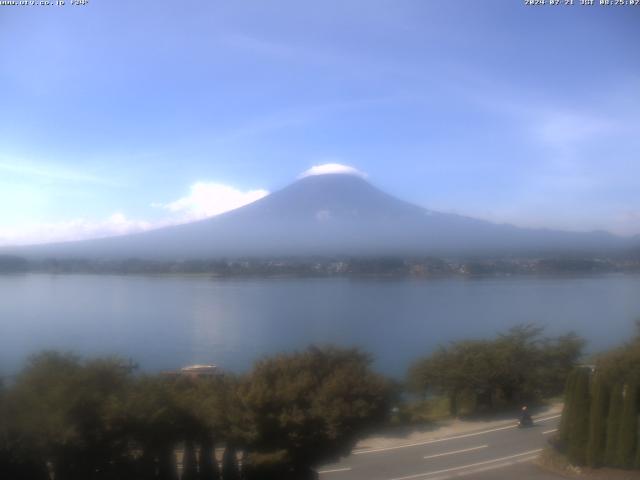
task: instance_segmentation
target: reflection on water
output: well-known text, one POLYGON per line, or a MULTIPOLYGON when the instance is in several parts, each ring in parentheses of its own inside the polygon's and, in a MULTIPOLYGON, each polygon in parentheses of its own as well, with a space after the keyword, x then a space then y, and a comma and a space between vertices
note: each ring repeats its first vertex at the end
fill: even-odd
POLYGON ((45 348, 69 349, 85 354, 117 354, 132 358, 148 370, 165 369, 192 363, 217 363, 223 368, 241 371, 249 367, 254 360, 265 354, 304 347, 310 343, 334 343, 360 346, 374 354, 377 368, 386 373, 401 375, 411 360, 440 344, 455 339, 490 335, 518 323, 533 322, 545 325, 551 335, 573 329, 588 339, 592 349, 607 347, 625 339, 633 329, 633 320, 640 317, 640 276, 617 275, 575 278, 544 278, 536 277, 472 279, 454 278, 434 280, 316 279, 269 279, 223 280, 189 276, 141 276, 41 275, 0 276, 0 371, 15 370, 29 353, 45 348))

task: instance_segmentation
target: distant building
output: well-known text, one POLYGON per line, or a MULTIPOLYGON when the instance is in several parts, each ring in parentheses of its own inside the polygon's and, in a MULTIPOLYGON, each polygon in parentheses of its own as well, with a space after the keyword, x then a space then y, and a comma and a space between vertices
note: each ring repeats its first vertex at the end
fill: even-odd
POLYGON ((183 375, 195 378, 209 377, 210 378, 220 375, 220 373, 216 365, 192 365, 181 368, 180 373, 183 375))
POLYGON ((186 377, 195 379, 200 378, 213 378, 223 375, 216 365, 203 365, 197 364, 195 365, 186 366, 178 370, 162 372, 164 375, 174 377, 186 377))

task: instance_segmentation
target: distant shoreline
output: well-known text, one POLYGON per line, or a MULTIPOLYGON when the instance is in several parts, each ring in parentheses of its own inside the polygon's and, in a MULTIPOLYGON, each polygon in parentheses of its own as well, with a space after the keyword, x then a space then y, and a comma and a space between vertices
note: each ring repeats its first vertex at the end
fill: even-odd
POLYGON ((174 275, 221 278, 438 278, 463 277, 467 278, 527 276, 534 275, 584 275, 640 273, 640 258, 610 258, 562 256, 531 258, 493 258, 451 259, 432 257, 415 257, 409 258, 386 256, 374 257, 324 258, 265 258, 182 260, 171 261, 134 259, 110 260, 67 259, 50 259, 30 260, 15 256, 0 256, 0 274, 27 273, 60 274, 149 275, 174 275))

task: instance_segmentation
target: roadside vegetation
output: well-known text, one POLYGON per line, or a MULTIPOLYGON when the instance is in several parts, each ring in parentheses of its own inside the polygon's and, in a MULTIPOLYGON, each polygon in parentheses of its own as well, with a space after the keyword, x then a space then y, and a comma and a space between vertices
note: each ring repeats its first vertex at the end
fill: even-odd
POLYGON ((441 347, 430 355, 416 361, 411 367, 408 374, 408 385, 411 392, 424 399, 427 405, 434 405, 441 414, 444 407, 453 416, 502 410, 526 404, 535 404, 562 394, 567 376, 581 356, 584 342, 580 337, 572 333, 557 337, 543 337, 543 328, 522 324, 491 340, 468 340, 456 342, 441 347), (442 406, 446 398, 446 407, 442 406))
POLYGON ((565 406, 559 432, 553 443, 556 451, 565 455, 571 465, 595 468, 608 467, 627 469, 640 469, 640 436, 638 430, 640 410, 640 323, 635 338, 626 344, 596 357, 592 365, 575 369, 570 375, 567 381, 565 399, 565 406))
POLYGON ((316 477, 313 467, 348 454, 362 432, 383 422, 390 409, 391 384, 371 370, 369 357, 358 350, 330 348, 309 348, 304 352, 277 356, 260 361, 248 375, 241 377, 227 376, 195 379, 157 375, 137 375, 126 363, 114 358, 84 360, 69 354, 46 352, 33 357, 13 382, 2 390, 0 401, 0 470, 2 477, 14 480, 29 480, 150 479, 173 480, 178 478, 177 457, 181 460, 181 478, 185 480, 235 480, 241 478, 240 461, 243 479, 303 479, 316 477), (215 457, 216 447, 225 447, 222 454, 215 457))
POLYGON ((139 374, 134 366, 117 358, 83 359, 68 353, 44 352, 32 357, 18 375, 0 389, 0 472, 13 480, 57 480, 126 479, 147 480, 301 480, 317 478, 316 468, 348 454, 362 436, 393 424, 423 423, 455 415, 505 410, 525 402, 538 402, 558 394, 581 354, 583 341, 574 334, 551 338, 542 336, 542 330, 532 326, 519 326, 491 340, 468 340, 453 343, 416 362, 408 373, 408 390, 373 371, 369 355, 357 349, 326 347, 263 358, 247 374, 200 377, 160 374, 139 374))

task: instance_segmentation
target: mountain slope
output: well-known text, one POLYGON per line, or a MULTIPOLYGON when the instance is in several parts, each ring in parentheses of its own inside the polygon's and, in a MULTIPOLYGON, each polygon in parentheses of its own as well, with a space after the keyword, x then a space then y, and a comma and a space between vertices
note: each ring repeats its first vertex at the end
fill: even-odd
POLYGON ((306 177, 275 193, 244 207, 206 220, 128 236, 61 244, 26 247, 15 253, 33 256, 111 258, 168 258, 175 259, 250 256, 323 255, 376 255, 399 254, 403 255, 510 254, 556 251, 561 252, 602 252, 624 246, 625 240, 603 232, 577 233, 516 228, 508 225, 499 225, 462 216, 431 211, 400 200, 383 192, 357 176, 340 174, 330 174, 306 177))

